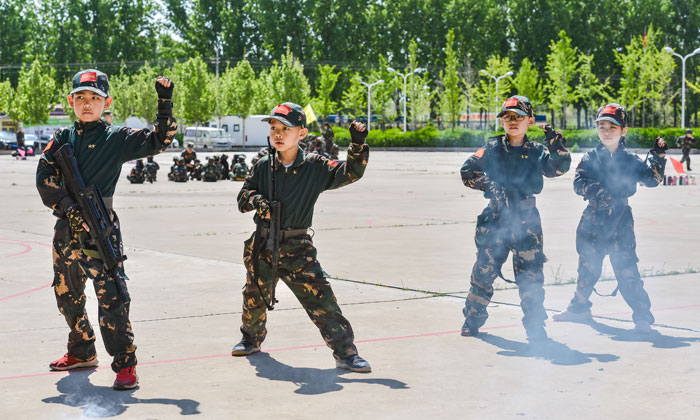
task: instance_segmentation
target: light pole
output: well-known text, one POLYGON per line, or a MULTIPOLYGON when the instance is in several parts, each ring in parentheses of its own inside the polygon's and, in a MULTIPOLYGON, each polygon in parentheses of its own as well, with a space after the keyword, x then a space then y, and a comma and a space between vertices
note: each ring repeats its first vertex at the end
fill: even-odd
POLYGON ((685 128, 685 89, 686 67, 686 60, 692 56, 700 53, 700 48, 698 48, 691 53, 685 56, 683 56, 675 52, 672 48, 666 46, 662 49, 678 57, 682 60, 682 115, 681 128, 685 128))
POLYGON ((368 88, 368 97, 367 120, 367 129, 368 133, 370 131, 371 111, 371 88, 376 85, 384 83, 385 82, 381 79, 369 84, 363 81, 362 81, 360 77, 357 77, 357 80, 368 88))
POLYGON ((387 70, 391 72, 395 73, 403 78, 403 100, 404 104, 403 109, 403 131, 406 132, 407 130, 407 99, 406 92, 407 78, 411 75, 415 73, 416 74, 426 71, 428 69, 422 68, 416 68, 413 72, 409 72, 405 74, 400 73, 390 66, 387 70))
MULTIPOLYGON (((506 77, 512 76, 514 74, 512 71, 508 71, 508 72, 498 77, 494 76, 484 69, 483 68, 480 72, 485 75, 489 76, 495 80, 495 94, 497 102, 497 106, 498 104, 498 85, 500 80, 506 77)), ((494 126, 494 130, 497 130, 498 126, 498 123, 495 116, 494 121, 495 125, 494 126)), ((497 107, 497 109, 496 116, 499 112, 497 107)))

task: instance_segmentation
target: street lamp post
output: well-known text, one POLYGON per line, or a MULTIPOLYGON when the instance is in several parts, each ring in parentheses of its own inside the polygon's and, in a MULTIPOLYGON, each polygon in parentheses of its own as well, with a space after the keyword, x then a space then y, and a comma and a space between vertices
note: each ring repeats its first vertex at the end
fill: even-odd
POLYGON ((403 100, 404 104, 403 109, 403 131, 406 132, 407 130, 407 98, 406 93, 407 85, 407 79, 410 75, 415 74, 428 70, 424 68, 416 68, 413 72, 409 72, 405 74, 401 73, 390 67, 386 69, 390 72, 395 73, 403 78, 403 100))
MULTIPOLYGON (((497 105, 498 105, 498 85, 500 80, 506 77, 512 76, 514 74, 512 71, 508 71, 508 72, 498 77, 492 75, 487 71, 483 69, 482 68, 481 73, 491 77, 491 78, 495 80, 495 93, 497 101, 497 105)), ((498 123, 495 117, 494 120, 494 130, 497 130, 498 126, 498 123)), ((499 110, 498 106, 497 109, 496 116, 498 113, 498 108, 499 110)))
POLYGON ((362 84, 366 86, 367 86, 368 92, 368 97, 367 120, 367 129, 368 133, 370 131, 371 113, 371 88, 376 85, 384 83, 385 82, 381 79, 373 83, 369 83, 369 84, 361 80, 361 78, 357 77, 357 80, 362 84))
POLYGON ((677 53, 670 47, 666 46, 664 50, 680 58, 682 62, 682 113, 681 128, 685 128, 685 100, 686 96, 685 92, 686 64, 687 59, 692 56, 700 53, 700 48, 698 48, 691 53, 685 56, 677 53))

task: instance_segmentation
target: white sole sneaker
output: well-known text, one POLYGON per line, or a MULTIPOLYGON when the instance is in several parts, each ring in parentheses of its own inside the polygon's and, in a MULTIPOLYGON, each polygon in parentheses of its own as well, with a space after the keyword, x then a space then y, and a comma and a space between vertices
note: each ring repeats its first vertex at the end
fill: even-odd
POLYGON ((66 371, 81 368, 95 367, 98 366, 99 362, 97 358, 88 361, 80 362, 74 364, 66 367, 61 367, 49 365, 50 369, 54 371, 66 371))

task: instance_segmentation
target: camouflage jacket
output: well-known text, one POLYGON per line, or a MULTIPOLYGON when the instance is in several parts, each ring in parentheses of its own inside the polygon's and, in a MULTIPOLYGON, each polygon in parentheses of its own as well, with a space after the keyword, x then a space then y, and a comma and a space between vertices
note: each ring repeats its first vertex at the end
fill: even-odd
POLYGON ((692 137, 689 138, 684 135, 682 136, 677 138, 676 143, 677 147, 681 147, 684 152, 689 150, 693 147, 695 143, 695 139, 692 137))
POLYGON ((482 148, 478 150, 466 160, 461 169, 462 181, 467 187, 483 191, 485 197, 492 198, 492 187, 497 186, 512 190, 518 190, 521 199, 540 193, 543 187, 543 176, 550 177, 556 177, 562 175, 568 171, 571 163, 570 153, 564 149, 559 150, 555 155, 551 155, 544 145, 532 142, 526 137, 522 147, 516 148, 509 146, 505 135, 494 137, 482 148))
POLYGON ((197 159, 197 155, 194 149, 191 153, 186 150, 184 150, 181 154, 180 156, 184 159, 186 164, 188 164, 197 159))
POLYGON ((586 200, 596 200, 603 196, 608 195, 614 199, 623 199, 636 194, 637 183, 640 182, 648 187, 654 187, 663 181, 666 160, 665 153, 657 154, 652 150, 649 154, 649 161, 643 161, 636 155, 630 152, 621 144, 617 150, 611 154, 602 143, 584 155, 576 170, 574 182, 574 191, 586 200))
MULTIPOLYGON (((311 226, 314 206, 319 196, 323 191, 343 187, 360 179, 365 171, 369 156, 369 145, 356 145, 351 143, 348 149, 347 162, 337 162, 314 153, 306 154, 300 147, 295 162, 288 168, 283 167, 277 158, 275 166, 276 174, 276 197, 282 206, 281 229, 307 228, 311 226)), ((245 213, 254 209, 254 202, 257 196, 270 200, 271 194, 271 168, 269 155, 265 155, 253 166, 251 174, 247 177, 238 196, 238 206, 240 211, 245 213)), ((256 213, 254 217, 256 224, 261 222, 256 213)))
POLYGON ((93 184, 98 187, 105 198, 113 196, 123 163, 159 153, 167 148, 175 136, 177 124, 173 117, 167 119, 159 120, 153 131, 146 129, 135 129, 108 125, 102 120, 86 123, 76 121, 73 126, 57 130, 41 156, 36 173, 36 185, 43 202, 48 207, 61 213, 73 204, 63 184, 59 170, 52 156, 63 144, 71 143, 80 172, 87 186, 93 184), (157 124, 163 122, 168 126, 162 128, 157 124))

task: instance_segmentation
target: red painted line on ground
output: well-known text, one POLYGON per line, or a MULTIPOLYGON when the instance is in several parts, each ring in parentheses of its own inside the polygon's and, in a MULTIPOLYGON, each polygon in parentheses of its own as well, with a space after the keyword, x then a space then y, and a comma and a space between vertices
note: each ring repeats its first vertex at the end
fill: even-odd
MULTIPOLYGON (((27 244, 32 244, 46 246, 52 246, 51 244, 34 241, 28 241, 8 239, 0 239, 0 242, 15 244, 25 247, 25 250, 15 254, 7 255, 1 258, 7 258, 11 257, 25 254, 32 251, 34 248, 27 244)), ((52 282, 26 291, 21 292, 11 295, 0 298, 0 301, 8 300, 9 299, 20 296, 35 292, 52 285, 52 282)))
POLYGON ((0 301, 2 301, 16 297, 24 295, 35 292, 50 286, 54 283, 51 282, 44 285, 25 291, 21 292, 1 298, 0 297, 0 301))
MULTIPOLYGON (((372 339, 357 340, 355 343, 367 343, 411 339, 454 334, 460 333, 459 329, 451 331, 447 331, 400 336, 378 338, 372 339)), ((140 362, 138 366, 143 366, 164 364, 185 362, 190 361, 233 357, 229 354, 218 354, 214 355, 197 356, 144 362, 140 362)), ((4 377, 0 377, 0 381, 48 376, 64 373, 69 373, 65 371, 51 371, 49 372, 39 373, 4 377)), ((265 352, 270 353, 317 348, 325 348, 327 344, 315 344, 313 345, 308 345, 270 349, 264 349, 265 352)), ((696 308, 700 307, 700 303, 693 305, 689 305, 665 308, 655 309, 655 312, 676 310, 696 308)), ((493 326, 479 328, 482 331, 522 327, 522 324, 513 324, 509 325, 493 326)), ((632 312, 624 312, 595 314, 594 317, 631 314, 632 312)), ((73 371, 100 370, 107 369, 111 366, 103 366, 90 369, 77 369, 73 371)), ((552 321, 547 324, 553 324, 552 321)))
MULTIPOLYGON (((33 248, 31 246, 24 243, 12 243, 12 245, 16 245, 24 247, 24 250, 14 254, 11 254, 3 256, 2 258, 8 258, 25 254, 31 252, 33 248)), ((6 242, 4 241, 0 241, 1 242, 6 242)))

